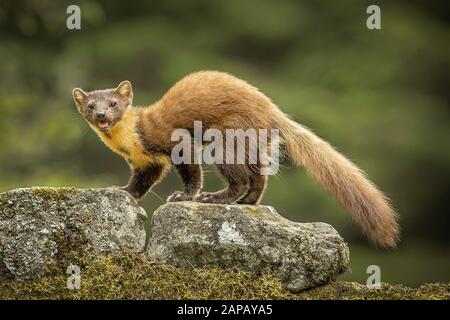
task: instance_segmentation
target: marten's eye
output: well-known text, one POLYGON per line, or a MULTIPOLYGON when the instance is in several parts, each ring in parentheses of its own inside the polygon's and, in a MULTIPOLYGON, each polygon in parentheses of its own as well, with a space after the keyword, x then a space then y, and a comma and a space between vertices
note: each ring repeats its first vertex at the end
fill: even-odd
POLYGON ((89 104, 88 107, 91 111, 92 110, 94 109, 94 105, 93 104, 89 104))
POLYGON ((112 101, 110 104, 111 107, 113 107, 117 106, 117 102, 116 101, 112 101))

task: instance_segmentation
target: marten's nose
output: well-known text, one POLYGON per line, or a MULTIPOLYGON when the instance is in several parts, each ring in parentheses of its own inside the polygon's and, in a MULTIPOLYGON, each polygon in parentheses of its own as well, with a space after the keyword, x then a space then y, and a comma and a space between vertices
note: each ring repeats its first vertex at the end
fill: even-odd
POLYGON ((97 112, 96 115, 97 119, 105 119, 106 115, 106 113, 104 112, 97 112))

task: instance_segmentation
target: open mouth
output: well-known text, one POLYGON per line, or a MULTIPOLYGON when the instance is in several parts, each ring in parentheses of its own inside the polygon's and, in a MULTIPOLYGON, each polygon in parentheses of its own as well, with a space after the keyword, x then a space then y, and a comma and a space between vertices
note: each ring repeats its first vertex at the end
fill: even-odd
POLYGON ((97 125, 101 130, 105 130, 109 129, 110 126, 108 122, 104 121, 100 121, 100 123, 99 121, 97 125))

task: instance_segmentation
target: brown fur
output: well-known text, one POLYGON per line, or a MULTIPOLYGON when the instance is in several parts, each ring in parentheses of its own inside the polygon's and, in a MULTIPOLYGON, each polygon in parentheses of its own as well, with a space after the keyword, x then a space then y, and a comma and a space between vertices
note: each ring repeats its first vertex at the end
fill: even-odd
MULTIPOLYGON (((265 95, 249 84, 228 74, 214 71, 203 71, 189 75, 178 82, 157 102, 146 108, 131 107, 132 95, 131 84, 126 81, 121 83, 118 88, 85 93, 80 89, 74 89, 74 98, 79 110, 105 143, 115 152, 125 157, 133 169, 133 174, 128 185, 124 188, 138 198, 160 179, 170 163, 170 152, 179 141, 171 141, 171 135, 174 129, 186 129, 191 133, 194 128, 194 121, 202 121, 203 130, 213 128, 221 130, 225 135, 225 129, 279 129, 281 137, 293 162, 302 166, 328 190, 336 196, 348 210, 370 240, 380 245, 393 247, 397 243, 399 230, 395 213, 385 196, 369 181, 361 170, 325 142, 304 127, 291 120, 284 114, 265 95), (96 110, 91 110, 85 106, 92 101, 96 102, 110 124, 107 130, 99 130, 96 110), (118 106, 108 108, 111 99, 118 100, 118 106)), ((213 193, 199 193, 202 186, 202 173, 199 165, 189 165, 175 166, 185 185, 184 192, 174 192, 168 201, 193 200, 218 203, 235 203, 258 204, 266 187, 267 177, 259 175, 260 164, 252 165, 230 164, 232 165, 217 165, 218 171, 228 184, 226 189, 213 193)))

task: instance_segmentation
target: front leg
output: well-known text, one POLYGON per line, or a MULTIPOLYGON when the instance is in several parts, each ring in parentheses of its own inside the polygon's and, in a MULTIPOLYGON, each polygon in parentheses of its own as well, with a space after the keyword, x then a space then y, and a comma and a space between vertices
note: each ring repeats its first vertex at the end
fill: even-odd
POLYGON ((184 186, 184 192, 176 191, 168 197, 167 201, 171 202, 180 201, 189 201, 193 200, 198 193, 202 187, 202 170, 200 164, 180 164, 175 166, 176 170, 182 179, 184 186))
POLYGON ((165 171, 165 167, 162 165, 152 164, 151 166, 144 168, 134 168, 130 179, 127 185, 121 189, 126 191, 130 193, 135 199, 140 199, 153 185, 161 180, 165 171))

